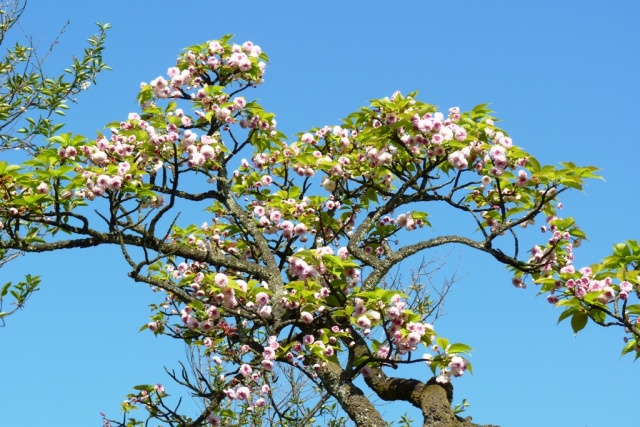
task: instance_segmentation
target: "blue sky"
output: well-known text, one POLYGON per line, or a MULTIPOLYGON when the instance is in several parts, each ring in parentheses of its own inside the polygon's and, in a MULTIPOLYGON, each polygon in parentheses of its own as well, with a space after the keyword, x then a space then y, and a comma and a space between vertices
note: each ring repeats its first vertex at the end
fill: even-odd
MULTIPOLYGON (((640 238, 636 222, 640 204, 635 187, 640 146, 637 134, 637 101, 640 97, 640 31, 636 23, 640 8, 636 1, 436 2, 427 1, 371 2, 187 2, 145 1, 77 2, 31 0, 20 25, 46 46, 68 19, 72 20, 48 65, 61 68, 95 30, 94 21, 112 23, 104 57, 114 70, 101 76, 97 86, 79 96, 79 104, 69 112, 67 130, 91 136, 107 122, 122 119, 136 108, 135 98, 140 83, 164 74, 182 48, 232 32, 238 41, 252 40, 271 56, 264 86, 251 93, 278 116, 279 128, 289 135, 316 126, 336 123, 370 99, 418 89, 422 100, 447 108, 458 105, 464 110, 489 101, 514 141, 546 163, 569 161, 599 166, 606 181, 590 182, 585 191, 564 197, 566 215, 574 216, 591 239, 579 249, 577 264, 585 265, 604 257, 616 241, 640 238)), ((43 275, 43 289, 0 332, 0 426, 100 426, 100 410, 114 417, 125 395, 134 384, 163 382, 169 393, 174 389, 162 366, 176 368, 185 351, 179 343, 137 332, 149 313, 147 305, 159 299, 143 286, 130 281, 116 247, 23 257, 0 272, 2 283, 27 273, 43 275)), ((455 402, 467 398, 475 422, 528 427, 544 425, 570 427, 628 425, 640 373, 632 358, 619 359, 623 331, 589 327, 575 339, 568 324, 555 325, 560 311, 550 306, 532 287, 523 291, 511 287, 509 274, 490 259, 455 248, 450 254, 451 265, 462 276, 446 303, 446 315, 436 325, 440 334, 474 346, 474 375, 455 380, 455 402)))

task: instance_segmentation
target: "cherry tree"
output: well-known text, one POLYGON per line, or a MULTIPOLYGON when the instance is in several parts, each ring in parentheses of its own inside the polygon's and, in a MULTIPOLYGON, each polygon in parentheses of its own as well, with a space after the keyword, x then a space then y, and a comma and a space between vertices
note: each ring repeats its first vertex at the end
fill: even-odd
MULTIPOLYGON (((19 40, 6 50, 6 54, 0 60, 0 152, 17 149, 35 154, 39 149, 41 139, 51 137, 61 130, 64 124, 55 119, 63 116, 70 103, 76 102, 76 96, 95 82, 98 74, 110 68, 103 62, 102 54, 108 25, 98 24, 99 32, 88 39, 88 46, 79 57, 74 57, 70 66, 58 75, 47 73, 46 64, 59 40, 64 28, 47 49, 40 49, 30 36, 15 36, 20 30, 16 27, 26 8, 26 1, 13 0, 0 5, 0 46, 7 47, 9 38, 19 40)), ((37 288, 40 280, 37 276, 26 275, 25 280, 15 284, 8 283, 0 289, 0 320, 21 308, 37 288), (10 295, 12 300, 7 311, 2 311, 3 304, 10 295)), ((21 254, 18 250, 0 248, 0 268, 21 254)))
POLYGON ((471 370, 469 345, 439 336, 431 320, 438 301, 426 295, 418 280, 389 280, 401 262, 447 245, 462 245, 489 256, 512 272, 514 285, 537 284, 550 302, 564 308, 561 319, 569 318, 576 333, 588 323, 623 326, 630 337, 623 351, 637 354, 639 304, 628 303, 637 297, 639 244, 632 242, 615 246, 615 254, 596 267, 574 268, 574 250, 585 237, 572 218, 561 217, 561 193, 582 188, 585 179, 597 177, 595 168, 566 163, 557 166, 542 165, 501 130, 485 104, 465 113, 454 107, 443 112, 410 94, 395 93, 351 114, 340 125, 316 127, 288 139, 278 130, 275 115, 247 98, 252 89, 262 84, 268 56, 252 42, 236 44, 227 36, 187 48, 167 73, 140 85, 140 110, 106 126, 107 131, 93 139, 69 133, 55 135, 22 166, 0 162, 0 248, 34 253, 116 244, 130 266, 129 277, 150 287, 160 295, 143 330, 183 341, 190 347, 190 366, 169 375, 202 405, 199 410, 185 409, 160 385, 138 385, 123 404, 123 419, 105 418, 105 426, 138 426, 152 419, 168 426, 241 425, 326 425, 387 426, 389 421, 409 426, 407 418, 385 421, 375 401, 401 402, 419 409, 425 426, 475 425, 452 408, 453 380, 471 370), (441 232, 444 227, 430 222, 433 213, 443 211, 456 220, 454 229, 472 231, 456 234, 441 232), (394 376, 394 367, 415 364, 431 375, 429 380, 394 376), (519 244, 533 230, 545 240, 531 248, 519 244))

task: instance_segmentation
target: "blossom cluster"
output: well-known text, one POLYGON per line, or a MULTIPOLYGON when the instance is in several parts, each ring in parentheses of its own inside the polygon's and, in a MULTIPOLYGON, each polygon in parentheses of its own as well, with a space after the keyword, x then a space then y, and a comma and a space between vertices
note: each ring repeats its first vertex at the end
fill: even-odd
POLYGON ((561 273, 573 273, 575 270, 573 266, 574 255, 573 252, 573 243, 571 235, 568 231, 559 229, 555 223, 562 220, 556 216, 552 216, 547 218, 548 227, 543 225, 540 230, 544 233, 552 233, 544 250, 539 245, 535 245, 531 251, 532 256, 529 262, 541 265, 542 272, 549 272, 554 268, 559 269, 561 273))
MULTIPOLYGON (((447 353, 446 348, 442 355, 439 355, 440 358, 444 358, 447 363, 445 368, 441 368, 440 372, 436 379, 438 383, 444 384, 450 381, 451 376, 456 377, 462 376, 469 366, 469 362, 462 357, 454 353, 447 353)), ((432 354, 426 353, 423 357, 424 362, 429 366, 434 363, 434 358, 432 354)), ((439 352, 439 348, 436 344, 433 348, 434 352, 439 352)))
POLYGON ((265 234, 273 234, 280 231, 285 239, 290 240, 297 236, 303 243, 308 240, 307 234, 309 230, 308 226, 303 222, 293 222, 289 219, 285 219, 282 210, 286 210, 290 219, 301 219, 316 212, 310 205, 310 200, 307 196, 301 200, 297 200, 289 198, 282 201, 282 207, 278 208, 268 206, 264 203, 254 201, 252 205, 254 215, 257 219, 259 225, 265 234))
POLYGON ((399 228, 403 228, 409 231, 417 230, 415 229, 424 227, 425 223, 422 218, 414 218, 414 212, 408 212, 405 214, 399 214, 396 219, 387 215, 379 219, 379 225, 383 226, 390 225, 394 225, 399 228))
MULTIPOLYGON (((571 278, 567 280, 563 283, 559 281, 557 286, 563 286, 571 291, 576 298, 583 299, 589 293, 598 293, 596 300, 600 303, 604 305, 609 303, 616 298, 625 301, 629 298, 630 293, 635 289, 640 292, 640 285, 635 286, 628 280, 622 280, 616 285, 611 277, 607 276, 602 279, 596 279, 595 275, 590 267, 584 267, 579 270, 579 277, 571 278)), ((549 302, 557 303, 560 299, 552 294, 548 298, 549 302)), ((640 276, 638 276, 635 281, 640 283, 640 276)), ((569 272, 566 273, 573 273, 573 271, 569 272)))
MULTIPOLYGON (((381 324, 385 326, 385 334, 389 339, 391 345, 395 346, 399 355, 403 355, 416 350, 418 345, 423 341, 427 346, 433 339, 435 335, 433 325, 409 320, 412 314, 407 308, 406 302, 400 294, 394 294, 389 299, 388 304, 383 301, 368 302, 359 297, 355 297, 353 301, 354 307, 352 314, 355 323, 361 330, 364 336, 370 336, 372 327, 381 324)), ((378 356, 384 358, 389 355, 390 349, 387 345, 378 349, 378 356)))
POLYGON ((449 165, 459 170, 473 169, 482 170, 488 167, 491 176, 501 176, 506 169, 512 166, 507 154, 508 149, 513 145, 511 139, 501 131, 496 131, 493 120, 489 118, 484 120, 484 132, 491 147, 486 150, 478 135, 470 134, 468 130, 457 122, 461 119, 459 107, 451 107, 447 119, 442 112, 428 113, 421 116, 417 114, 411 115, 411 122, 414 134, 406 132, 401 136, 401 140, 414 155, 419 156, 424 152, 428 158, 438 158, 446 156, 449 165), (450 144, 451 141, 463 142, 464 144, 450 144), (456 149, 451 147, 461 147, 456 149))
POLYGON ((133 176, 130 172, 130 163, 125 161, 118 163, 116 173, 111 174, 106 171, 103 173, 92 172, 87 170, 83 171, 81 176, 85 181, 86 189, 77 191, 76 194, 79 197, 83 197, 92 200, 96 197, 102 196, 106 191, 110 190, 115 191, 120 190, 125 182, 130 182, 133 180, 133 176))
MULTIPOLYGON (((248 41, 240 45, 235 44, 230 46, 220 41, 210 41, 205 48, 198 51, 189 50, 179 59, 178 66, 169 68, 167 72, 170 82, 160 76, 151 81, 150 85, 156 98, 181 98, 184 93, 183 86, 195 87, 202 86, 206 81, 202 76, 209 72, 215 72, 219 74, 229 75, 236 80, 240 79, 250 81, 255 84, 261 83, 266 63, 258 60, 262 53, 260 47, 248 41)), ((194 98, 203 99, 207 97, 206 91, 202 90, 191 96, 194 98)))

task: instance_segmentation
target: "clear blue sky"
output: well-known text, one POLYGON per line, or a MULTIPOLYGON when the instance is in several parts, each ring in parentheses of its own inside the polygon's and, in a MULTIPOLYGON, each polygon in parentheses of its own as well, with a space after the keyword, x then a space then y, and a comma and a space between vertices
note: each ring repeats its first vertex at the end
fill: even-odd
MULTIPOLYGON (((279 128, 290 135, 313 126, 332 125, 370 99, 418 89, 422 99, 444 109, 457 105, 464 109, 489 101, 514 141, 547 163, 566 161, 600 166, 606 181, 591 182, 584 192, 565 197, 566 214, 575 216, 591 239, 579 249, 577 265, 589 264, 606 255, 614 242, 638 238, 637 160, 640 156, 639 137, 635 134, 640 94, 640 26, 640 3, 633 1, 484 1, 222 2, 114 1, 90 2, 30 0, 22 24, 25 32, 36 36, 45 47, 68 18, 72 21, 50 63, 51 68, 67 66, 70 54, 80 49, 98 21, 112 23, 105 56, 113 71, 101 76, 98 85, 80 96, 78 105, 69 113, 67 130, 91 136, 107 122, 123 119, 135 106, 139 83, 165 74, 181 48, 229 33, 261 45, 271 58, 264 87, 251 93, 278 116, 279 128)), ((125 395, 134 384, 162 382, 170 394, 175 388, 163 371, 163 366, 176 368, 185 351, 179 343, 137 332, 148 316, 148 304, 159 297, 126 277, 124 263, 113 248, 26 256, 0 271, 0 283, 17 279, 25 272, 43 275, 43 289, 0 332, 0 426, 100 426, 99 411, 115 416, 125 395)), ((535 296, 536 289, 518 290, 512 287, 508 273, 488 259, 455 249, 449 259, 464 277, 451 293, 446 306, 447 315, 436 324, 439 333, 474 346, 474 375, 455 380, 455 402, 465 398, 472 404, 467 413, 477 422, 522 427, 554 426, 571 427, 629 425, 640 378, 640 366, 628 358, 619 360, 623 331, 590 327, 575 339, 568 324, 555 325, 559 311, 535 296)))

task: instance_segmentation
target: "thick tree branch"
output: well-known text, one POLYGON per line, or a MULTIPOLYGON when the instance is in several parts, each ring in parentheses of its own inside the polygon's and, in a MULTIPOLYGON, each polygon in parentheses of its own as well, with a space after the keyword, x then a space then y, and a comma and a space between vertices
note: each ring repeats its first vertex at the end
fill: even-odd
POLYGON ((318 369, 318 374, 325 388, 339 403, 350 419, 354 421, 357 427, 386 427, 386 423, 379 412, 372 403, 357 386, 354 385, 349 375, 338 365, 332 362, 328 362, 318 369))

